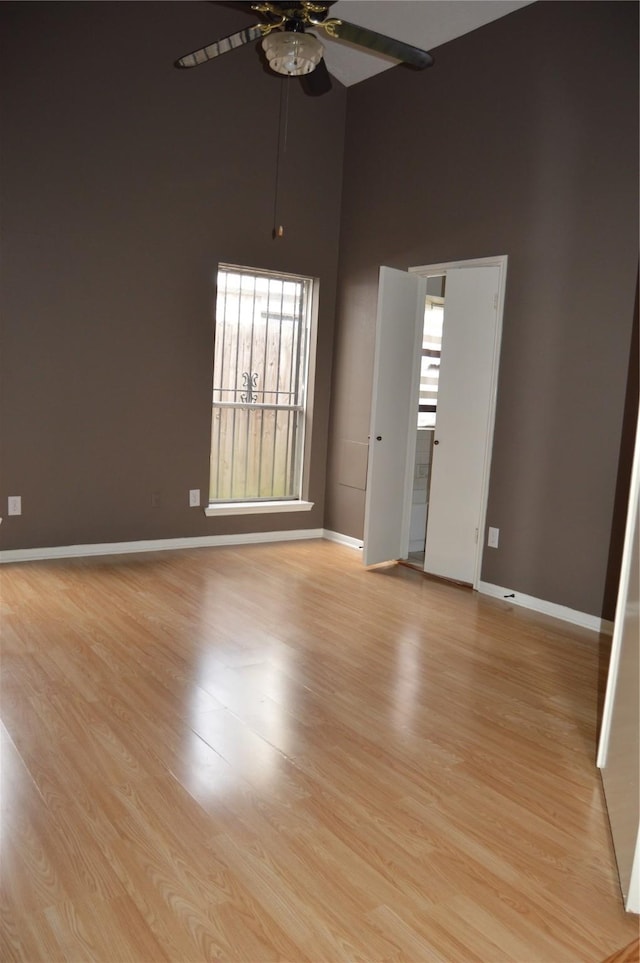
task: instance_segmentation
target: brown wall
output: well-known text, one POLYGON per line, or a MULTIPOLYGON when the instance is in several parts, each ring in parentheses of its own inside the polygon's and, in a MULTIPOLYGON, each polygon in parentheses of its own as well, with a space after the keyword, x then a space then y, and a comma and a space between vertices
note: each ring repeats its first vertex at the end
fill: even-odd
POLYGON ((483 579, 583 611, 611 617, 619 555, 614 507, 625 481, 618 469, 638 259, 637 190, 637 4, 539 2, 437 50, 435 68, 421 74, 396 69, 324 98, 304 98, 292 83, 282 216, 285 238, 271 240, 280 80, 265 75, 251 45, 195 71, 174 71, 174 57, 252 22, 250 16, 210 3, 78 3, 3 3, 0 59, 2 99, 2 429, 0 507, 10 494, 22 494, 24 514, 0 526, 2 549, 322 526, 361 537, 365 495, 345 453, 367 449, 378 268, 508 253, 509 269, 488 524, 500 527, 500 549, 484 551, 483 579), (213 280, 219 260, 318 275, 321 280, 320 340, 311 497, 317 505, 311 514, 209 520, 186 504, 188 488, 208 489, 213 280), (326 510, 323 516, 329 401, 333 404, 326 510), (341 245, 338 325, 333 349, 338 239, 341 245), (341 187, 346 103, 345 181, 341 187), (153 491, 161 491, 161 507, 151 508, 153 491))
POLYGON ((77 3, 4 3, 0 9, 2 116, 2 459, 0 544, 6 549, 322 526, 346 94, 338 83, 329 97, 305 98, 292 80, 281 214, 285 238, 271 239, 281 79, 265 75, 253 44, 195 70, 174 70, 175 57, 254 22, 255 18, 211 3, 77 3), (208 490, 212 347, 212 304, 216 265, 221 261, 319 276, 321 289, 311 497, 317 506, 310 514, 206 519, 200 509, 188 509, 188 489, 208 490), (22 495, 23 516, 6 518, 7 495, 22 495), (153 491, 161 492, 161 506, 151 508, 153 491))
POLYGON ((615 594, 605 588, 611 565, 610 550, 638 263, 638 8, 634 2, 538 2, 436 50, 434 68, 421 74, 396 69, 349 89, 330 457, 327 490, 326 527, 359 538, 363 532, 364 492, 345 476, 347 442, 367 443, 379 264, 400 267, 502 254, 509 256, 496 426, 487 523, 500 529, 500 549, 485 549, 481 579, 590 614, 612 617, 615 594))

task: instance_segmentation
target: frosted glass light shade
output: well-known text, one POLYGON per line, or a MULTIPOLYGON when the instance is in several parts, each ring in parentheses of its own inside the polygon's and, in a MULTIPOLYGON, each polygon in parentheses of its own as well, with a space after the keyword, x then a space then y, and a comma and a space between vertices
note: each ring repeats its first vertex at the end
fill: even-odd
POLYGON ((312 34, 288 31, 274 31, 262 39, 262 45, 268 60, 270 68, 276 72, 282 74, 296 76, 312 72, 318 64, 323 55, 324 49, 319 40, 312 34))

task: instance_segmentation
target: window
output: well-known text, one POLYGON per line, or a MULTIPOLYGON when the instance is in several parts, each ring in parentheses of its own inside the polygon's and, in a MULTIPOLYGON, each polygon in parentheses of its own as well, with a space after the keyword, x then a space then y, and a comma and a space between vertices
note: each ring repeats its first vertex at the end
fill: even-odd
POLYGON ((437 397, 442 341, 444 306, 444 298, 427 295, 425 305, 421 364, 418 427, 423 428, 434 427, 436 423, 437 397))
POLYGON ((312 343, 312 307, 314 288, 313 279, 220 264, 217 280, 216 320, 214 351, 209 509, 229 512, 247 510, 293 510, 312 506, 303 500, 303 471, 305 456, 310 359, 312 343))

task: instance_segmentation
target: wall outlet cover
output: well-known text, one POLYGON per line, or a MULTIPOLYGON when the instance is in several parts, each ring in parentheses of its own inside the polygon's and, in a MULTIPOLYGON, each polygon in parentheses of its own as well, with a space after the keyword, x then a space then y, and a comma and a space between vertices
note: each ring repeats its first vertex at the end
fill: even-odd
POLYGON ((194 489, 189 491, 189 507, 200 507, 200 489, 194 489))

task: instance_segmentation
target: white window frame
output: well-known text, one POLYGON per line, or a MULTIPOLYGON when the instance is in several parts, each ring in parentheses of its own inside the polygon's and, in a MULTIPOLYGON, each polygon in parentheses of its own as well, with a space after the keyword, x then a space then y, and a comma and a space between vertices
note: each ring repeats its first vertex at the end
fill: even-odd
POLYGON ((286 272, 273 271, 245 266, 220 263, 217 269, 231 271, 235 270, 268 278, 302 280, 308 281, 310 285, 310 301, 306 366, 306 387, 304 409, 302 416, 303 436, 300 455, 302 460, 299 493, 297 497, 282 499, 272 499, 268 498, 226 501, 209 501, 204 510, 207 517, 254 514, 286 513, 308 511, 315 505, 309 498, 309 473, 311 457, 312 419, 314 400, 317 337, 318 291, 319 283, 317 278, 286 272))

